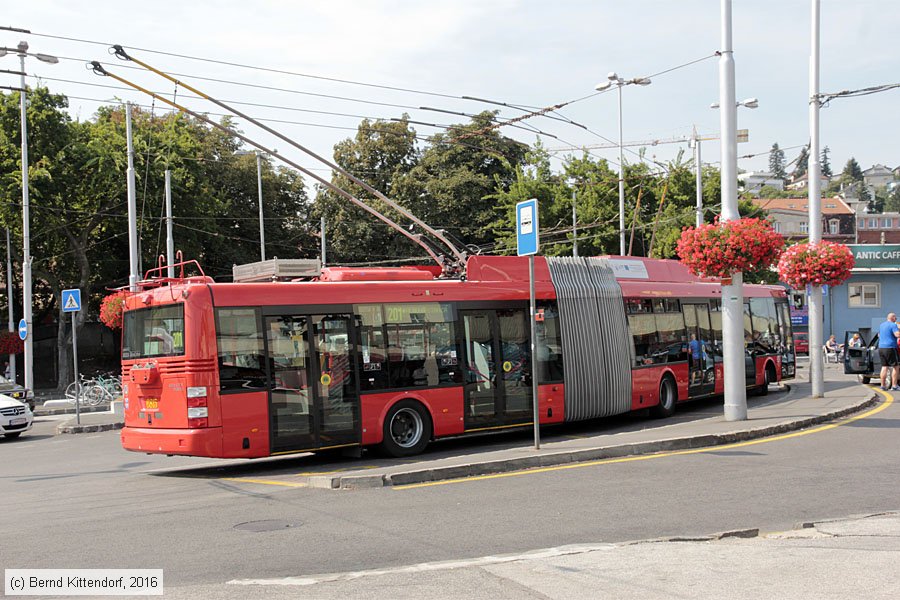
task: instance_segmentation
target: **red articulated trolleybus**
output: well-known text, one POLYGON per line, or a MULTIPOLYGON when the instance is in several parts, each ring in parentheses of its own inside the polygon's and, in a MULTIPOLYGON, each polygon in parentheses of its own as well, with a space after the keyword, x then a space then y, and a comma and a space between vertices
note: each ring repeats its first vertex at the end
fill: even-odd
MULTIPOLYGON (((718 283, 693 277, 679 262, 635 257, 573 258, 536 258, 538 374, 531 373, 527 258, 473 255, 466 260, 466 278, 443 279, 440 267, 318 268, 317 261, 270 261, 235 267, 235 283, 218 283, 202 275, 174 277, 147 277, 126 300, 122 346, 125 416, 121 439, 126 450, 174 455, 251 458, 345 447, 379 446, 391 456, 419 454, 432 439, 532 425, 532 385, 538 384, 540 420, 546 424, 592 419, 647 408, 658 417, 669 416, 680 402, 723 393, 721 288, 718 283)), ((745 285, 744 312, 748 390, 765 393, 769 383, 794 376, 796 365, 786 293, 777 286, 745 285)))

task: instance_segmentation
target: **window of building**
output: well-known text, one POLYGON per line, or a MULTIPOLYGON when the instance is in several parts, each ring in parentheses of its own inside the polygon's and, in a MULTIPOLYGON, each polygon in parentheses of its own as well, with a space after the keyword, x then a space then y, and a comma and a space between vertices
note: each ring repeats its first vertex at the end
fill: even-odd
POLYGON ((881 221, 881 227, 887 229, 892 227, 892 219, 888 218, 882 218, 881 221))
POLYGON ((851 283, 848 287, 848 304, 850 308, 876 308, 881 306, 880 283, 851 283))
POLYGON ((858 228, 861 229, 866 229, 866 220, 864 219, 859 219, 858 222, 858 228))
POLYGON ((871 229, 876 229, 877 227, 877 218, 870 218, 868 222, 868 228, 871 229))
POLYGON ((782 231, 781 223, 776 221, 773 224, 774 231, 777 233, 781 233, 782 231))
POLYGON ((799 223, 800 234, 801 233, 805 234, 808 233, 809 225, 808 221, 804 221, 799 223))
POLYGON ((840 222, 837 220, 833 220, 829 221, 829 233, 834 235, 839 233, 839 228, 840 222))

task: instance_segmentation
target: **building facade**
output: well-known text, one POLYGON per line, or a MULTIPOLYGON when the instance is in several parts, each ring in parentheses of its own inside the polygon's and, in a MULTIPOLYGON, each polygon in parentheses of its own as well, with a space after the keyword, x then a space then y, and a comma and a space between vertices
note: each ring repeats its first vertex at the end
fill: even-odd
MULTIPOLYGON (((796 198, 754 198, 752 201, 754 205, 766 211, 776 231, 792 242, 800 241, 809 237, 808 197, 796 198)), ((821 198, 823 229, 823 239, 846 244, 854 242, 856 233, 856 213, 840 198, 821 198)))
POLYGON ((825 339, 833 333, 841 344, 847 333, 860 332, 865 340, 869 341, 889 312, 900 313, 900 244, 854 244, 849 246, 855 257, 856 265, 849 280, 842 285, 828 289, 828 293, 824 300, 824 327, 825 339))

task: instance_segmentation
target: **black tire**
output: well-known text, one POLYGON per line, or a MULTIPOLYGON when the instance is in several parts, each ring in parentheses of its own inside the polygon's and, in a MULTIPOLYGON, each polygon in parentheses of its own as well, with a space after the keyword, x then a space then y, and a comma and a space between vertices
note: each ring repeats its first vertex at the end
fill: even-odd
POLYGON ((659 404, 650 408, 650 414, 655 418, 665 418, 670 416, 674 413, 677 400, 677 388, 674 380, 671 376, 667 375, 661 379, 659 390, 659 404))
POLYGON ((421 453, 429 443, 432 435, 432 420, 428 412, 420 403, 409 399, 395 403, 388 412, 383 427, 383 440, 381 444, 381 450, 390 457, 403 457, 415 455, 421 453))
POLYGON ((860 376, 860 379, 863 384, 867 385, 870 383, 871 379, 871 377, 865 376, 860 376))
POLYGON ((21 434, 23 432, 15 432, 11 433, 8 433, 4 434, 7 439, 13 439, 18 438, 21 434))
POLYGON ((770 362, 766 366, 764 373, 764 382, 759 390, 758 395, 763 396, 768 395, 769 391, 769 385, 777 380, 777 375, 774 366, 770 362))

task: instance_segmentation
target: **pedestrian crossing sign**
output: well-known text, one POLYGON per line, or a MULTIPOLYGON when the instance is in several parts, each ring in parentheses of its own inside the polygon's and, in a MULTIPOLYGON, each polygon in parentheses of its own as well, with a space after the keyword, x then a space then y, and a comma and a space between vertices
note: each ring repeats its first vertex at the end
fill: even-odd
POLYGON ((62 298, 63 312, 77 312, 81 310, 81 300, 80 289, 68 289, 62 291, 62 298))

